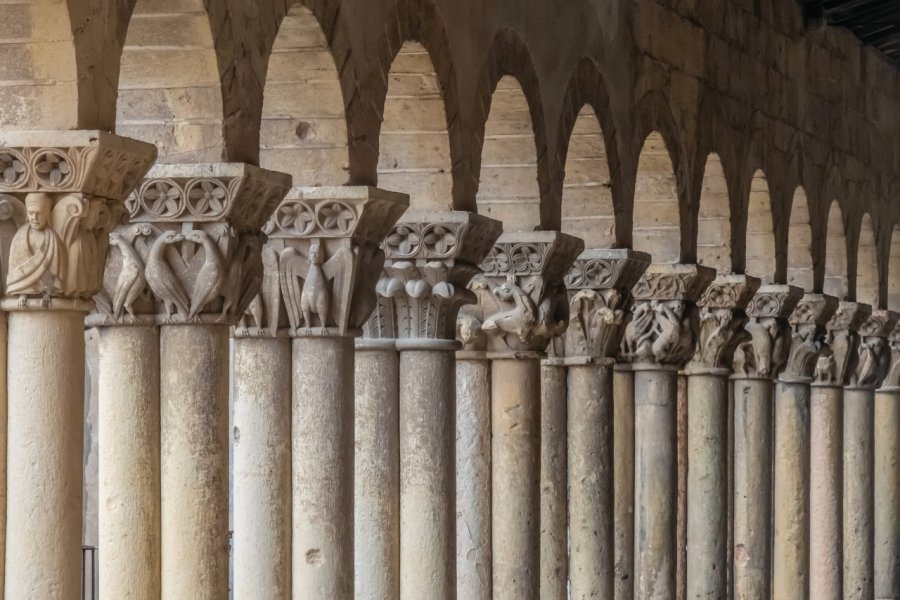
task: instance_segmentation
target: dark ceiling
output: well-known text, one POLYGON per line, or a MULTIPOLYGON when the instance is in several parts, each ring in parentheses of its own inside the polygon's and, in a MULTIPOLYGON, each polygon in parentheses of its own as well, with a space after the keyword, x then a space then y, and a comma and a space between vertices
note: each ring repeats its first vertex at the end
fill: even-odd
POLYGON ((900 63, 900 0, 805 0, 806 13, 809 18, 823 19, 830 25, 844 27, 853 33, 865 44, 876 48, 900 63))

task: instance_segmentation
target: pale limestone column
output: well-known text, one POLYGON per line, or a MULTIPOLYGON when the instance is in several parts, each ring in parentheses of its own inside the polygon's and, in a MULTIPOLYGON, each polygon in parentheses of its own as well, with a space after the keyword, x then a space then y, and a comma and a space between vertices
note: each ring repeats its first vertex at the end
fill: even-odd
MULTIPOLYGON (((874 461, 874 520, 875 524, 874 557, 875 595, 878 599, 900 599, 900 436, 896 435, 900 427, 900 326, 896 326, 889 336, 890 356, 886 355, 887 376, 875 396, 874 461)), ((891 313, 892 320, 897 318, 897 313, 891 313)))
POLYGON ((263 336, 246 328, 238 327, 234 331, 232 345, 232 427, 231 433, 233 490, 232 503, 233 593, 236 598, 263 597, 274 600, 288 600, 291 596, 291 383, 292 355, 290 338, 263 336))
POLYGON ((727 594, 728 492, 728 387, 734 350, 741 337, 739 333, 745 321, 744 311, 760 284, 760 280, 744 275, 719 275, 699 300, 699 335, 696 353, 686 369, 687 381, 687 434, 686 553, 685 585, 687 598, 725 598, 727 594))
POLYGON ((842 599, 842 534, 841 530, 842 466, 843 386, 849 382, 851 372, 858 360, 857 348, 859 341, 858 329, 871 311, 870 306, 841 301, 836 312, 826 325, 827 335, 815 372, 815 379, 811 386, 810 415, 810 513, 813 525, 810 529, 810 550, 809 565, 810 597, 838 600, 842 599))
POLYGON ((6 312, 0 311, 0 597, 3 597, 5 566, 7 494, 7 449, 8 433, 7 429, 8 415, 7 378, 8 322, 6 312))
POLYGON ((629 363, 616 363, 613 374, 613 450, 614 504, 613 510, 614 526, 614 600, 629 600, 633 599, 634 565, 633 554, 634 546, 634 374, 629 363))
POLYGON ((678 370, 684 366, 695 352, 696 336, 696 303, 716 275, 712 269, 694 265, 668 265, 652 264, 633 290, 635 305, 631 320, 626 327, 621 356, 631 362, 635 373, 634 395, 635 411, 635 458, 634 593, 636 598, 652 600, 675 600, 676 584, 677 443, 676 438, 678 370))
POLYGON ((463 340, 483 334, 491 364, 492 489, 492 586, 494 599, 537 599, 540 594, 540 359, 549 341, 564 330, 567 309, 562 279, 583 247, 582 241, 557 232, 505 233, 482 264, 483 273, 469 284, 479 300, 477 305, 464 307, 460 317, 460 327, 465 326, 469 333, 463 340))
POLYGON ((825 325, 837 309, 838 304, 836 298, 819 294, 805 294, 789 319, 792 330, 791 346, 786 365, 776 385, 774 407, 775 442, 774 471, 774 491, 773 600, 792 600, 809 595, 809 518, 810 384, 813 380, 825 325))
POLYGON ((400 555, 400 599, 428 598, 449 600, 457 597, 456 542, 456 370, 455 353, 461 346, 456 340, 457 315, 461 306, 475 300, 474 294, 465 288, 501 232, 501 223, 472 213, 411 211, 405 214, 383 243, 386 255, 384 274, 377 287, 381 306, 388 301, 395 326, 399 355, 400 555))
POLYGON ((566 599, 569 581, 568 550, 567 451, 566 429, 567 417, 567 371, 564 360, 551 356, 541 362, 541 395, 540 418, 541 453, 540 478, 540 573, 541 586, 540 597, 547 600, 566 599))
POLYGON ((733 383, 734 408, 733 427, 734 434, 733 546, 734 600, 752 600, 771 597, 772 450, 774 378, 783 366, 790 341, 790 330, 787 320, 804 292, 799 288, 783 285, 765 285, 760 288, 746 309, 748 319, 735 352, 733 383))
POLYGON ((888 311, 877 309, 861 325, 858 363, 844 392, 843 469, 843 599, 864 600, 875 597, 875 523, 874 484, 875 456, 874 452, 875 434, 875 391, 888 374, 890 349, 886 338, 896 326, 897 317, 888 311))
POLYGON ((375 288, 383 266, 384 252, 378 247, 408 204, 408 196, 365 187, 341 187, 333 188, 293 188, 264 228, 269 240, 262 252, 266 271, 279 276, 264 276, 260 296, 268 314, 279 314, 278 333, 292 338, 292 486, 292 597, 299 600, 338 600, 354 598, 354 388, 355 356, 354 340, 376 306, 375 288))
POLYGON ((0 240, 5 249, 1 269, 5 294, 1 309, 8 311, 8 396, 8 419, 4 419, 6 458, 5 598, 71 599, 80 597, 81 571, 85 361, 84 318, 92 305, 90 299, 100 289, 109 232, 122 215, 122 202, 156 157, 152 146, 99 131, 40 131, 0 133, 0 156, 7 167, 0 189, 0 240))
MULTIPOLYGON (((98 311, 90 319, 99 328, 159 326, 159 431, 144 431, 148 439, 158 436, 159 450, 154 460, 145 446, 135 455, 112 444, 101 446, 101 462, 118 461, 139 464, 153 459, 159 467, 158 484, 153 473, 142 479, 143 490, 120 489, 126 480, 113 480, 107 494, 122 496, 141 494, 158 502, 160 598, 220 598, 229 592, 229 566, 228 480, 229 476, 229 328, 241 318, 255 296, 263 276, 260 229, 290 185, 290 176, 237 163, 233 164, 168 164, 155 166, 129 199, 130 223, 118 226, 110 236, 111 249, 105 268, 102 292, 96 296, 98 311)), ((144 562, 134 561, 103 579, 109 583, 102 593, 118 597, 153 597, 152 589, 137 587, 133 582, 139 577, 156 578, 144 572, 144 562)), ((152 388, 153 375, 145 364, 146 373, 130 382, 122 380, 117 393, 141 395, 145 386, 152 388)), ((101 518, 102 538, 125 538, 130 531, 128 521, 109 522, 106 529, 101 518)), ((100 388, 117 385, 113 378, 124 376, 100 365, 100 388)), ((141 555, 153 557, 155 538, 142 539, 141 555)), ((111 352, 124 355, 132 349, 116 347, 111 352)), ((155 505, 145 508, 145 515, 156 513, 155 505)), ((106 410, 101 391, 101 412, 106 410)))
POLYGON ((399 360, 393 330, 388 332, 389 338, 368 337, 356 340, 355 373, 355 519, 354 526, 355 548, 355 593, 357 598, 368 600, 399 597, 400 589, 400 468, 399 429, 399 360))
MULTIPOLYGON (((621 468, 614 457, 616 426, 613 421, 621 407, 614 408, 613 383, 613 365, 618 352, 631 299, 631 289, 650 263, 649 255, 628 250, 589 249, 583 252, 575 262, 565 281, 568 290, 570 322, 564 337, 565 363, 568 367, 567 426, 569 587, 573 598, 612 598, 617 581, 614 549, 617 543, 616 502, 616 470, 621 468)), ((625 467, 633 477, 633 450, 620 453, 625 467)), ((622 435, 632 435, 633 424, 626 417, 621 428, 622 435)), ((628 526, 620 529, 629 532, 633 524, 630 502, 626 500, 628 526)), ((627 395, 627 412, 633 415, 633 392, 627 395)))
MULTIPOLYGON (((457 406, 456 413, 456 439, 457 597, 475 600, 492 600, 491 507, 491 377, 490 362, 483 351, 465 350, 457 352, 456 379, 457 406)), ((460 338, 466 329, 461 319, 459 324, 460 338)))

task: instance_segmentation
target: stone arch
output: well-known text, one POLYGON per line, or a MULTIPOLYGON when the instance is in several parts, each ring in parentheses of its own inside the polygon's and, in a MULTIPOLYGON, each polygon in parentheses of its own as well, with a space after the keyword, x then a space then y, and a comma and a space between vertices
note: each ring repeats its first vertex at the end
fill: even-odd
POLYGON ((453 210, 453 182, 452 165, 441 85, 427 50, 420 43, 409 41, 403 44, 395 58, 388 77, 389 81, 379 142, 378 183, 384 188, 409 194, 411 208, 433 210, 453 210))
POLYGON ((887 301, 889 310, 900 311, 900 223, 894 226, 890 241, 887 287, 887 301))
POLYGON ((572 77, 565 101, 561 120, 557 162, 561 167, 559 181, 554 183, 553 197, 559 197, 560 227, 562 231, 584 239, 587 248, 605 248, 621 245, 619 220, 623 217, 620 168, 617 149, 617 142, 610 112, 608 96, 598 69, 593 60, 584 58, 578 64, 572 77))
POLYGON ((880 279, 879 275, 877 243, 872 218, 867 212, 861 220, 858 240, 856 286, 856 297, 857 301, 870 305, 875 308, 881 307, 879 288, 880 279))
POLYGON ((773 213, 768 181, 765 172, 761 169, 757 169, 752 175, 747 196, 746 245, 745 272, 749 275, 760 278, 765 284, 774 282, 777 268, 775 235, 773 221, 773 213))
POLYGON ((226 158, 223 124, 223 98, 218 55, 210 18, 203 0, 169 0, 165 2, 137 0, 129 24, 121 59, 116 133, 155 144, 159 149, 159 162, 218 162, 226 158))
POLYGON ((300 4, 294 4, 282 20, 269 58, 262 110, 260 133, 260 165, 265 168, 291 174, 296 186, 320 186, 343 185, 348 181, 350 168, 347 127, 341 82, 325 33, 312 11, 300 4))
POLYGON ((647 137, 641 149, 637 165, 633 211, 633 235, 634 249, 650 253, 654 262, 661 263, 678 263, 681 257, 681 231, 680 210, 677 178, 668 146, 662 134, 653 130, 647 137))
MULTIPOLYGON (((456 76, 447 34, 441 15, 431 0, 400 0, 388 20, 385 36, 380 45, 379 65, 370 86, 373 107, 380 117, 376 119, 373 144, 377 154, 375 167, 378 185, 400 191, 410 191, 404 187, 415 186, 413 190, 434 196, 435 191, 447 196, 441 199, 434 197, 428 199, 431 207, 453 207, 459 210, 474 210, 475 179, 468 166, 466 136, 460 115, 456 76), (383 150, 380 145, 398 135, 407 138, 399 144, 407 155, 405 163, 412 169, 422 169, 427 182, 415 182, 414 172, 408 172, 405 177, 389 177, 383 181, 383 175, 399 175, 390 166, 397 157, 398 145, 394 144, 383 150), (396 114, 407 105, 412 114, 396 114), (390 187, 397 179, 402 179, 401 187, 390 187), (425 126, 422 130, 413 129, 414 124, 425 126)), ((404 160, 396 167, 402 170, 404 160)))
POLYGON ((790 208, 790 215, 788 224, 787 265, 787 283, 802 288, 808 292, 814 291, 814 266, 812 254, 812 229, 807 195, 803 186, 798 186, 794 192, 790 208))
POLYGON ((728 184, 724 167, 720 155, 714 152, 708 155, 705 166, 700 195, 697 230, 697 263, 727 273, 732 270, 731 215, 728 184))
POLYGON ((507 231, 524 231, 544 228, 545 224, 552 223, 552 210, 549 201, 550 173, 544 117, 537 77, 527 49, 516 33, 511 30, 502 30, 495 38, 481 78, 476 110, 480 114, 474 134, 481 152, 476 155, 474 169, 479 175, 476 199, 478 212, 503 221, 507 231))
POLYGON ((823 291, 827 294, 835 296, 841 299, 846 298, 849 292, 848 257, 847 239, 845 233, 845 220, 839 203, 835 200, 831 205, 828 215, 825 254, 825 269, 823 291))

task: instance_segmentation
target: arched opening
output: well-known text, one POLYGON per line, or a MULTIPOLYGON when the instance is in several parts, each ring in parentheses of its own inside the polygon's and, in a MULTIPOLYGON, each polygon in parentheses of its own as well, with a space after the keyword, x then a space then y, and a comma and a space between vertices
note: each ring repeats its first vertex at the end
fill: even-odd
POLYGON ((765 283, 773 283, 776 269, 776 246, 774 233, 772 207, 766 175, 762 170, 757 170, 752 176, 748 200, 746 258, 746 274, 759 278, 765 283))
POLYGON ((162 3, 151 0, 137 0, 129 26, 122 57, 117 108, 117 133, 155 144, 159 149, 159 162, 217 162, 223 159, 224 146, 222 125, 223 115, 220 76, 213 38, 203 0, 179 0, 162 3))
POLYGON ((561 205, 562 231, 583 239, 587 248, 611 248, 616 242, 615 220, 610 171, 605 141, 599 121, 592 107, 587 103, 578 114, 569 141, 566 162, 561 205))
POLYGON ((862 219, 859 240, 857 258, 856 298, 860 302, 871 305, 874 309, 880 307, 878 255, 875 235, 872 220, 869 214, 865 214, 862 219))
POLYGON ((633 239, 634 249, 650 253, 655 263, 678 263, 681 255, 681 234, 679 205, 676 174, 667 146, 661 134, 654 131, 646 139, 640 154, 635 187, 633 239))
POLYGON ((845 234, 845 226, 842 212, 839 203, 835 200, 831 206, 828 218, 827 231, 825 261, 824 293, 843 299, 848 295, 848 271, 847 242, 845 234))
POLYGON ((513 76, 504 76, 498 83, 492 98, 489 116, 486 123, 479 186, 477 197, 478 213, 502 221, 506 232, 535 230, 540 227, 540 190, 537 178, 537 156, 533 126, 528 101, 518 81, 513 76))
POLYGON ((349 161, 347 129, 342 91, 337 69, 325 35, 312 11, 296 3, 282 20, 270 57, 264 94, 260 138, 260 165, 265 168, 291 174, 296 186, 322 186, 343 185, 349 179, 349 161))
POLYGON ((713 268, 720 272, 728 272, 732 271, 730 208, 727 183, 720 157, 715 153, 711 153, 707 159, 700 198, 698 219, 697 242, 697 260, 699 264, 713 268))
POLYGON ((0 4, 0 20, 3 24, 3 67, 0 71, 0 128, 21 130, 34 129, 78 129, 78 79, 75 49, 67 2, 32 2, 10 2, 0 4))
POLYGON ((887 286, 888 292, 888 309, 895 311, 900 311, 900 224, 894 227, 891 240, 889 261, 887 286))
POLYGON ((814 283, 814 275, 812 253, 812 233, 810 217, 806 192, 802 187, 798 187, 795 191, 791 207, 788 235, 788 246, 787 283, 801 288, 808 292, 813 291, 814 283))
POLYGON ((401 48, 391 67, 380 139, 380 150, 378 166, 378 182, 381 187, 409 194, 411 209, 452 210, 452 164, 443 97, 435 69, 426 49, 418 42, 407 41, 401 48))

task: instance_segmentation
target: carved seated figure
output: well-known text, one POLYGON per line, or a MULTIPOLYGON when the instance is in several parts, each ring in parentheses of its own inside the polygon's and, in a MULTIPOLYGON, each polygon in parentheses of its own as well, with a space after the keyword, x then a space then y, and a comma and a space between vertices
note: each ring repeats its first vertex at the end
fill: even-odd
POLYGON ((50 196, 44 193, 31 193, 26 198, 26 211, 28 222, 17 231, 11 243, 9 273, 7 281, 7 294, 11 296, 21 296, 20 304, 24 304, 29 296, 43 296, 46 304, 52 295, 63 293, 65 273, 65 252, 61 239, 51 226, 53 202, 50 196))

